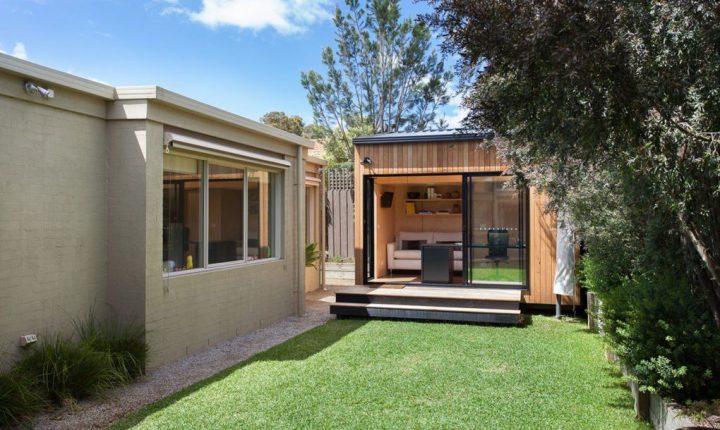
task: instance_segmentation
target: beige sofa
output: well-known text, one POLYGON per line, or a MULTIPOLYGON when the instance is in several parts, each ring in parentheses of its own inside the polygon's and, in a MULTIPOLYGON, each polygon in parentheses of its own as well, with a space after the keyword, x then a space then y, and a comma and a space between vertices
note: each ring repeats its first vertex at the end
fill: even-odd
MULTIPOLYGON (((449 244, 457 243, 460 247, 462 243, 462 232, 400 232, 396 237, 396 241, 387 244, 387 248, 388 270, 421 270, 421 246, 425 244, 436 244, 438 243, 449 244)), ((456 271, 462 271, 462 251, 458 249, 453 251, 453 269, 456 271)))

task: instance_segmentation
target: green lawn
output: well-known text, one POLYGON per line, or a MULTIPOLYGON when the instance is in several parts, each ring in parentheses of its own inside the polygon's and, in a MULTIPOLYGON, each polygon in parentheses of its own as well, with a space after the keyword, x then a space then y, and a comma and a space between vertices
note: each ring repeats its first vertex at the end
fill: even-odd
POLYGON ((194 386, 148 407, 116 424, 114 428, 395 428, 618 429, 649 428, 635 420, 631 397, 620 376, 604 359, 601 339, 587 332, 582 324, 535 316, 527 326, 514 328, 455 324, 352 320, 331 321, 194 386))
POLYGON ((487 267, 473 267, 471 270, 471 279, 474 281, 489 281, 512 282, 524 282, 524 270, 520 268, 510 267, 499 267, 489 266, 487 267))

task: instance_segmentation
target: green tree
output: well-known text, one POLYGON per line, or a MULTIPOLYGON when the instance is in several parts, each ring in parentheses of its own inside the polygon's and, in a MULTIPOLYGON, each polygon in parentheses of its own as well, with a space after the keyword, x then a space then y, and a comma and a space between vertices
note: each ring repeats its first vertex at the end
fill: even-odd
MULTIPOLYGON (((328 144, 338 147, 337 156, 351 156, 350 136, 365 130, 376 133, 426 129, 435 120, 437 109, 449 101, 448 89, 453 72, 445 70, 444 60, 432 49, 430 29, 423 23, 401 18, 399 0, 369 0, 363 6, 359 0, 346 0, 346 10, 336 7, 335 20, 337 49, 325 48, 322 53, 322 61, 327 69, 326 77, 313 70, 301 73, 301 83, 306 90, 316 123, 328 131, 328 144)), ((335 161, 348 161, 339 158, 335 161)))
POLYGON ((288 116, 285 112, 277 111, 273 111, 265 114, 260 118, 261 122, 267 125, 269 125, 296 135, 302 136, 305 128, 304 120, 298 115, 288 116))
MULTIPOLYGON (((545 2, 535 1, 521 2, 430 0, 437 10, 425 20, 443 31, 447 50, 458 53, 470 93, 465 101, 471 111, 467 123, 477 127, 493 127, 502 138, 500 150, 513 162, 519 180, 534 182, 550 194, 555 207, 568 207, 588 236, 598 240, 613 233, 588 223, 582 209, 610 217, 614 216, 605 202, 595 191, 601 189, 623 194, 621 212, 637 230, 655 216, 670 216, 685 263, 686 275, 693 285, 700 286, 718 327, 720 321, 720 145, 715 133, 720 129, 720 9, 714 0, 545 2)), ((637 260, 637 264, 653 267, 654 262, 637 260)), ((643 256, 652 259, 652 251, 643 256)))

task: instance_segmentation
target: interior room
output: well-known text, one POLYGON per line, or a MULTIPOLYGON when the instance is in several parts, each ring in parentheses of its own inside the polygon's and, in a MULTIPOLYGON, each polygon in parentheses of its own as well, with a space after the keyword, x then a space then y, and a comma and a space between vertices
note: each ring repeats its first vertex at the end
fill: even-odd
POLYGON ((507 185, 508 177, 500 176, 428 175, 418 176, 390 176, 374 178, 374 257, 369 282, 388 284, 432 283, 427 271, 433 261, 445 259, 448 263, 440 263, 440 270, 450 271, 449 278, 437 281, 441 283, 482 285, 525 285, 525 253, 526 245, 524 224, 526 207, 524 192, 507 185), (422 263, 423 252, 430 252, 430 247, 439 249, 440 257, 426 257, 428 263, 422 263), (464 252, 468 256, 465 263, 464 252))
POLYGON ((457 246, 453 251, 453 278, 458 283, 462 283, 462 175, 448 175, 446 176, 396 176, 375 178, 375 247, 374 282, 419 282, 421 278, 421 255, 420 250, 422 246, 440 242, 457 246))

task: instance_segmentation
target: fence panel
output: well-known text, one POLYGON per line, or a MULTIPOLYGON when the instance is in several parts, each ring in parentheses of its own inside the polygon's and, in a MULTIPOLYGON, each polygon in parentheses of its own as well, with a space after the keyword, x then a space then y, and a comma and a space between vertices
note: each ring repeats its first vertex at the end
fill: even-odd
POLYGON ((327 193, 326 198, 327 241, 326 242, 328 258, 332 260, 338 259, 349 260, 354 257, 354 181, 352 169, 344 168, 332 168, 326 170, 327 193))

